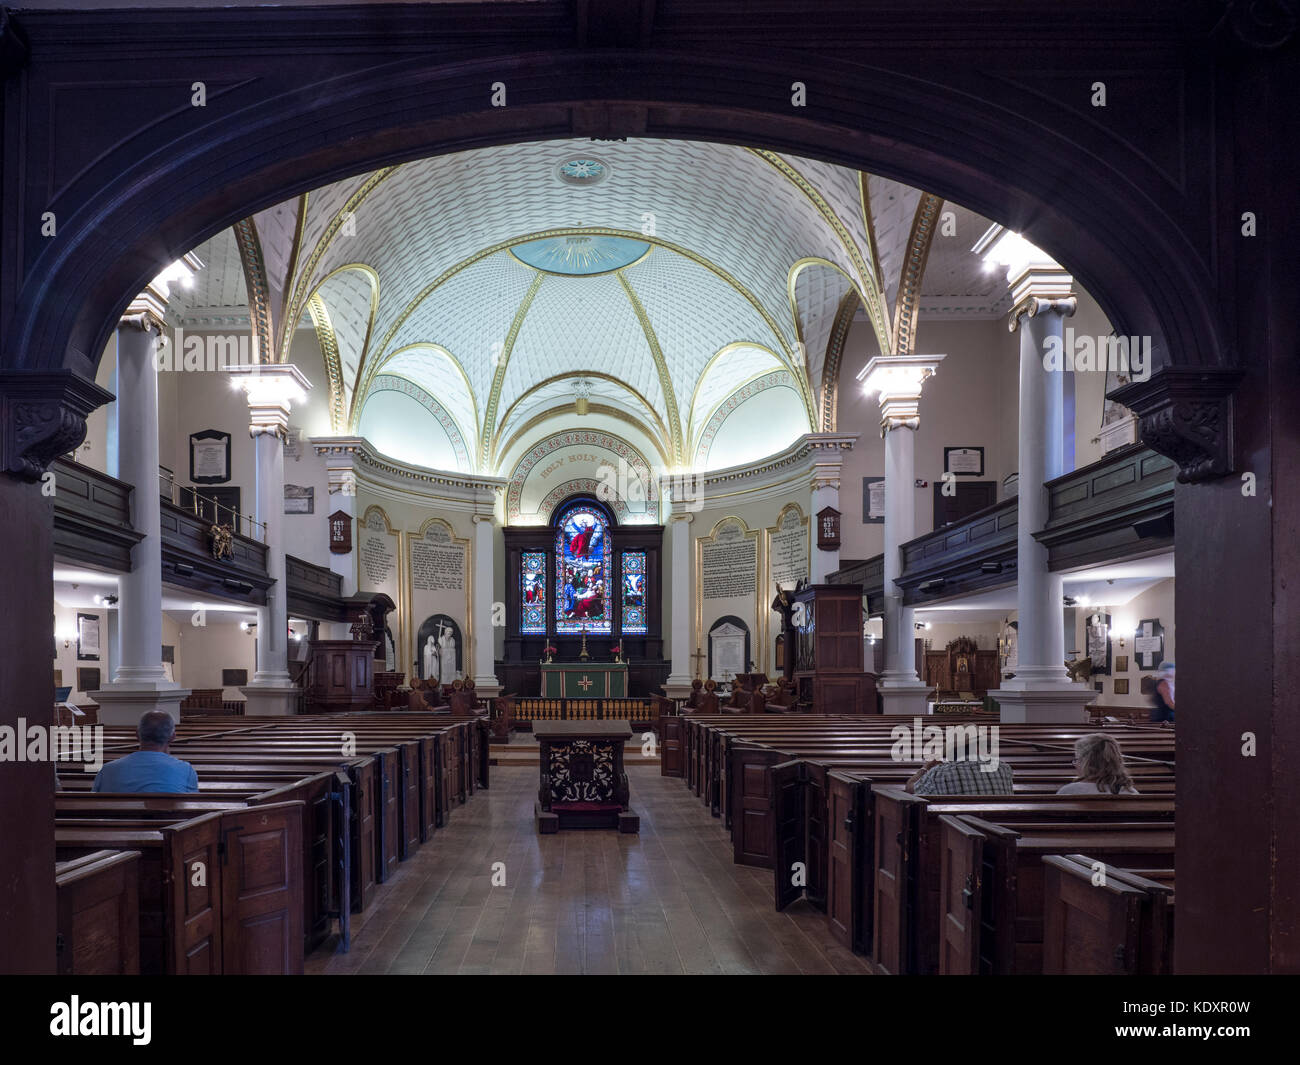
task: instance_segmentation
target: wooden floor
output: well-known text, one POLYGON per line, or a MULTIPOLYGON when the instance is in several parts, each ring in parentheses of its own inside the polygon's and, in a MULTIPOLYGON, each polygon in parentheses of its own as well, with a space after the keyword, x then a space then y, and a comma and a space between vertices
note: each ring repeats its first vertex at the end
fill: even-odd
POLYGON ((641 814, 640 836, 606 831, 570 831, 543 837, 536 834, 532 815, 537 782, 537 768, 493 767, 490 791, 478 793, 382 887, 365 915, 354 918, 351 952, 336 953, 333 939, 305 960, 308 974, 388 973, 497 974, 866 973, 866 962, 830 939, 824 916, 800 901, 782 914, 772 910, 772 872, 733 865, 727 834, 680 780, 665 778, 649 767, 629 768, 633 810, 641 814), (504 862, 506 886, 492 887, 492 866, 504 862))

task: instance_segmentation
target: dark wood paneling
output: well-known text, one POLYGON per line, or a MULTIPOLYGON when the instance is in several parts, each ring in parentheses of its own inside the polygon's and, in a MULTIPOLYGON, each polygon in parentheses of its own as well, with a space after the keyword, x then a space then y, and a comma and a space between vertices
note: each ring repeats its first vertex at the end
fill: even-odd
POLYGON ((51 465, 54 479, 54 550, 56 559, 86 563, 120 572, 131 570, 131 548, 144 537, 131 526, 130 506, 132 489, 130 485, 66 458, 58 458, 51 465))
POLYGON ((286 576, 288 591, 288 609, 291 616, 320 621, 340 622, 348 620, 351 616, 348 603, 342 595, 342 577, 328 568, 286 554, 286 576))

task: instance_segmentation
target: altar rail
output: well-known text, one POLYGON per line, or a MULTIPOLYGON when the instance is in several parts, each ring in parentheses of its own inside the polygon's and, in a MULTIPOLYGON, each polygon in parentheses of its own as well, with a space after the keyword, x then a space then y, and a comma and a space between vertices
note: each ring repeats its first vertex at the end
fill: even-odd
POLYGON ((530 725, 534 721, 575 720, 624 720, 639 724, 653 724, 658 719, 658 709, 651 700, 635 698, 605 698, 587 699, 532 697, 523 697, 516 700, 513 716, 516 726, 530 725))

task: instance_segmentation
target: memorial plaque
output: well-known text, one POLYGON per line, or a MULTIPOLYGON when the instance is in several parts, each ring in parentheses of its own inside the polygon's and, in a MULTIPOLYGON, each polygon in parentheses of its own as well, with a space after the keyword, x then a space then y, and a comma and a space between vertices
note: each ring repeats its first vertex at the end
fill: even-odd
POLYGON ((381 511, 373 510, 367 514, 359 534, 359 583, 363 587, 375 590, 386 590, 395 584, 395 573, 397 565, 397 554, 393 536, 388 530, 388 525, 381 511))
POLYGON ((710 672, 714 679, 723 679, 747 672, 747 664, 745 660, 745 648, 747 633, 741 628, 731 623, 725 623, 711 631, 709 635, 711 668, 710 672))
POLYGON ((419 591, 461 591, 465 588, 466 545, 455 541, 446 527, 439 524, 432 524, 425 532, 422 538, 411 540, 411 573, 412 589, 419 591))
POLYGON ((730 522, 718 530, 712 541, 701 541, 701 585, 703 599, 723 599, 755 595, 756 589, 756 540, 746 535, 739 522, 730 522))
POLYGON ((796 508, 788 507, 779 520, 776 532, 769 533, 768 548, 770 572, 771 578, 785 588, 791 588, 801 579, 807 579, 809 571, 808 535, 804 520, 796 508))

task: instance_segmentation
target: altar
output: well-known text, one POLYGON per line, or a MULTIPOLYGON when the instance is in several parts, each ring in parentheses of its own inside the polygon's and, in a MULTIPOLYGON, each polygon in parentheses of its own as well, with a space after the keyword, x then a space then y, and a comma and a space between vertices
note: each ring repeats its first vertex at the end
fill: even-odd
POLYGON ((615 662, 573 663, 541 663, 541 696, 552 698, 625 698, 628 694, 628 664, 615 662))

